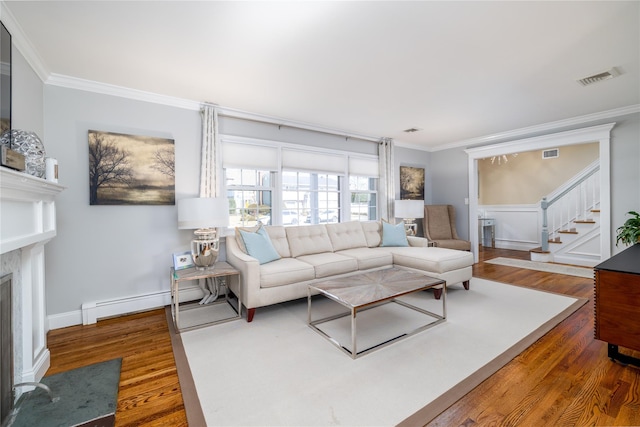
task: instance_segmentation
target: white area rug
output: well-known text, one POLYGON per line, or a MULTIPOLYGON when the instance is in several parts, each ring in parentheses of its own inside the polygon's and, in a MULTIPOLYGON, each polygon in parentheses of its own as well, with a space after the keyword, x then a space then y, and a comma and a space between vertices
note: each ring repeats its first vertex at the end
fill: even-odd
MULTIPOLYGON (((400 423, 424 425, 530 345, 587 301, 574 298, 480 279, 472 278, 470 291, 452 286, 447 295, 447 321, 441 324, 354 360, 307 326, 307 304, 305 299, 259 309, 252 324, 242 320, 185 332, 180 335, 207 426, 344 425, 388 426, 400 423)), ((434 299, 430 291, 411 296, 411 302, 436 313, 442 303, 434 299)), ((322 297, 313 299, 314 313, 335 311, 336 304, 322 297)), ((383 306, 368 311, 378 319, 387 315, 383 306)), ((394 314, 386 319, 390 325, 402 320, 393 309, 394 314)))
POLYGON ((555 273, 587 278, 594 278, 594 273, 592 268, 583 267, 532 261, 499 257, 484 262, 499 265, 510 266, 527 269, 555 273))

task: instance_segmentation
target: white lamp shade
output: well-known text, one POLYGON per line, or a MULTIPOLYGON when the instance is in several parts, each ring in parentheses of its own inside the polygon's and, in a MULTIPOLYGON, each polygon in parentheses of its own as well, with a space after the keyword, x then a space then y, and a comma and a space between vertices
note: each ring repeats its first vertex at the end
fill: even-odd
POLYGON ((395 200, 394 209, 396 218, 404 218, 409 219, 424 218, 424 200, 395 200))
POLYGON ((178 201, 178 229, 198 229, 203 228, 226 227, 229 223, 229 203, 227 197, 218 197, 214 198, 193 198, 183 199, 178 201))

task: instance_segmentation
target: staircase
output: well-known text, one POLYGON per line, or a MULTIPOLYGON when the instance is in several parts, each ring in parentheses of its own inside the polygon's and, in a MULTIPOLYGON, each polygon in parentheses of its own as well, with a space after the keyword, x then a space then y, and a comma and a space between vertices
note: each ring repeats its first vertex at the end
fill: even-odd
POLYGON ((568 182, 543 199, 540 204, 543 218, 541 233, 542 246, 531 250, 531 261, 554 262, 593 267, 600 262, 600 190, 599 161, 596 161, 568 182))

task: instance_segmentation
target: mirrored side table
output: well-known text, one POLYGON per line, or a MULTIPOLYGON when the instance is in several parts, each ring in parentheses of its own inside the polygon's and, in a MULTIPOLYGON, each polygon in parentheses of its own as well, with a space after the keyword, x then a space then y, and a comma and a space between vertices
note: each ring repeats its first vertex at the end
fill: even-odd
POLYGON ((479 230, 479 237, 481 240, 481 246, 495 248, 495 219, 491 218, 478 218, 479 230))

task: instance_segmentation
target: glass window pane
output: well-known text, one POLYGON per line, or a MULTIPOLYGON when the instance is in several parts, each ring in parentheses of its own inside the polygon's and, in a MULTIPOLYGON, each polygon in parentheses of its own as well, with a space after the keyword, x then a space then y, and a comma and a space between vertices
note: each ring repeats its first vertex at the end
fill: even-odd
POLYGON ((263 188, 269 188, 272 182, 271 173, 267 171, 233 169, 225 169, 225 181, 226 179, 230 208, 230 227, 243 226, 255 226, 259 221, 266 225, 272 224, 272 190, 263 188))
POLYGON ((259 182, 260 184, 259 185, 263 187, 270 187, 271 185, 271 172, 267 171, 258 171, 259 182))

